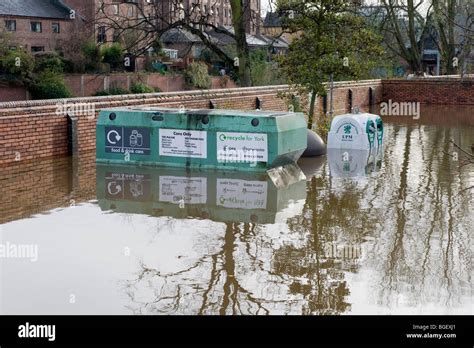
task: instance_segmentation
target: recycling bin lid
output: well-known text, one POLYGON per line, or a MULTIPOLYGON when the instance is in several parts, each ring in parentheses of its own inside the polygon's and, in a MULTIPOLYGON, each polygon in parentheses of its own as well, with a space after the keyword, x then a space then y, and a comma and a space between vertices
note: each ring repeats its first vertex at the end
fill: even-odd
POLYGON ((126 107, 120 107, 103 109, 102 111, 106 112, 115 111, 125 111, 151 112, 158 113, 183 113, 197 115, 208 115, 231 116, 254 117, 281 117, 291 115, 295 113, 289 112, 268 111, 250 110, 244 110, 222 109, 189 109, 169 108, 161 107, 139 106, 128 106, 126 107))

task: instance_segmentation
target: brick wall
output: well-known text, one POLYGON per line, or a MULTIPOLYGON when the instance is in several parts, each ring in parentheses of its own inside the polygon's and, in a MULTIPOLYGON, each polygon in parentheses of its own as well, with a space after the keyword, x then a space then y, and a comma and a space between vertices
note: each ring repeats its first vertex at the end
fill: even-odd
MULTIPOLYGON (((74 97, 85 97, 94 95, 96 92, 113 87, 118 87, 129 90, 134 83, 139 82, 158 89, 163 92, 182 91, 188 89, 182 75, 141 74, 114 73, 109 75, 77 74, 68 74, 64 76, 65 82, 74 97)), ((16 87, 5 84, 0 84, 0 102, 27 100, 28 94, 25 88, 20 86, 16 87)), ((222 77, 212 77, 211 82, 211 89, 232 88, 236 88, 236 83, 230 80, 224 85, 222 77)))
POLYGON ((2 213, 0 217, 0 224, 20 219, 61 206, 65 207, 94 199, 96 188, 95 159, 95 153, 87 153, 81 155, 79 159, 74 159, 70 157, 49 158, 39 161, 16 162, 0 167, 0 209, 2 213))
POLYGON ((66 154, 68 150, 67 121, 65 117, 59 117, 49 110, 44 113, 30 114, 27 109, 24 110, 17 110, 15 116, 0 117, 0 164, 21 161, 66 154))
POLYGON ((0 83, 0 102, 16 101, 20 101, 29 99, 29 96, 27 90, 22 86, 17 86, 9 85, 6 83, 0 83))
POLYGON ((408 80, 383 80, 383 100, 391 100, 399 102, 419 102, 423 104, 458 105, 474 105, 474 78, 467 78, 462 83, 459 78, 432 78, 428 79, 408 80))
MULTIPOLYGON (((337 115, 351 112, 352 107, 362 107, 370 105, 369 99, 372 92, 372 101, 374 104, 378 104, 382 101, 383 89, 383 85, 381 80, 370 80, 368 81, 364 81, 335 83, 335 88, 333 94, 333 102, 334 114, 337 115), (352 103, 350 103, 350 93, 352 93, 352 103)), ((326 99, 326 109, 325 107, 323 98, 318 98, 316 104, 316 112, 320 115, 324 113, 324 110, 329 111, 330 107, 330 98, 328 92, 328 96, 326 99)))

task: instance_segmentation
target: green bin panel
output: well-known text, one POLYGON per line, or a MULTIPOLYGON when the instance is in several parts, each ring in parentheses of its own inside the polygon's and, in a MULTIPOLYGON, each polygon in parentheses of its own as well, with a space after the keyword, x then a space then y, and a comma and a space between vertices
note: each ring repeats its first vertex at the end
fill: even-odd
POLYGON ((307 134, 306 123, 303 113, 264 112, 256 111, 249 112, 230 110, 186 110, 140 107, 127 107, 101 110, 97 126, 97 161, 101 163, 203 168, 260 171, 296 162, 307 148, 307 134))

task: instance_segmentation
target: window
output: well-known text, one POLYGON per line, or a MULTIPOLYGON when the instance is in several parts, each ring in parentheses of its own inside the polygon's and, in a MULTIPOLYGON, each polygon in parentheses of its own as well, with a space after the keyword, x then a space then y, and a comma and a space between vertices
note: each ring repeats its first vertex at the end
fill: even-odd
POLYGON ((118 15, 119 13, 119 6, 120 5, 116 4, 114 5, 113 6, 113 14, 118 15))
POLYGON ((131 4, 128 8, 128 17, 133 17, 134 15, 134 6, 132 5, 131 4))
POLYGON ((31 21, 30 26, 32 32, 41 33, 42 31, 42 23, 40 22, 32 22, 31 21))
POLYGON ((107 40, 106 34, 106 30, 105 26, 102 26, 98 28, 98 37, 97 39, 98 43, 105 43, 107 40))
POLYGON ((52 32, 55 33, 60 33, 60 23, 52 23, 52 32))
POLYGON ((5 26, 6 30, 11 32, 16 31, 16 20, 5 20, 5 26))
POLYGON ((31 49, 32 52, 44 52, 44 46, 32 46, 31 49))
POLYGON ((9 50, 13 51, 17 50, 17 47, 15 46, 9 46, 9 50))

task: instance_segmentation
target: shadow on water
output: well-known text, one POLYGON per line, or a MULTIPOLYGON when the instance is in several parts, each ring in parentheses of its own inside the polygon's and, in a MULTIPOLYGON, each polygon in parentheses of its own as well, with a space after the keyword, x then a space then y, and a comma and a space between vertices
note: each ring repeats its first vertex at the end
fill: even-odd
MULTIPOLYGON (((466 119, 464 109, 450 121, 445 120, 452 108, 427 109, 419 122, 407 119, 388 119, 383 156, 371 158, 364 153, 350 152, 348 158, 336 151, 323 158, 301 161, 300 166, 308 179, 277 188, 267 175, 121 167, 95 165, 92 155, 81 160, 59 159, 28 168, 18 167, 0 170, 2 223, 10 222, 12 233, 24 233, 15 223, 33 215, 38 222, 43 218, 40 212, 49 212, 54 222, 54 207, 69 209, 70 201, 75 201, 77 216, 85 221, 76 234, 91 244, 114 218, 117 237, 137 245, 131 259, 133 272, 105 272, 99 276, 110 280, 126 300, 111 305, 135 314, 302 314, 306 315, 369 314, 419 314, 470 313, 472 309, 472 236, 474 192, 462 190, 474 184, 474 167, 462 166, 448 154, 453 153, 452 140, 465 147, 474 143, 472 116, 466 119), (37 181, 26 184, 31 176, 37 181)), ((98 249, 107 250, 115 234, 108 234, 98 249)), ((67 256, 57 254, 56 261, 67 262, 67 256)), ((10 282, 11 293, 15 292, 15 283, 10 282)))

